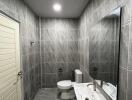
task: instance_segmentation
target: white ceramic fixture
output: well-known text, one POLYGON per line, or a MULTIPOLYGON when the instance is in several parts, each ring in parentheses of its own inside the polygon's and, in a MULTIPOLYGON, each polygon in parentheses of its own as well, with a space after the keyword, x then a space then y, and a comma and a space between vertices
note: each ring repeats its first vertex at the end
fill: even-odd
POLYGON ((72 83, 71 80, 65 80, 57 82, 57 84, 58 88, 63 89, 70 89, 72 87, 72 83))
POLYGON ((57 82, 57 87, 60 89, 64 89, 62 90, 66 89, 69 89, 74 86, 72 85, 75 83, 82 83, 82 72, 78 69, 76 69, 75 72, 75 82, 71 82, 71 80, 64 80, 57 82))
POLYGON ((86 86, 89 84, 93 84, 91 83, 76 83, 75 85, 74 83, 74 88, 77 100, 106 100, 106 99, 98 89, 97 88, 95 92, 93 89, 93 85, 86 86))
POLYGON ((57 82, 57 86, 59 90, 58 94, 59 94, 61 99, 69 100, 70 99, 74 99, 75 96, 74 89, 72 88, 75 83, 82 83, 82 72, 78 69, 76 69, 75 72, 75 82, 73 82, 70 80, 64 80, 57 82))

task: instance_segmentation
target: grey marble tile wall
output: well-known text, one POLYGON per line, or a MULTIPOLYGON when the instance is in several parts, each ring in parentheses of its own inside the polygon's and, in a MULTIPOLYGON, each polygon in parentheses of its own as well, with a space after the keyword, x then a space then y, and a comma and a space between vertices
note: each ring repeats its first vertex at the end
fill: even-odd
POLYGON ((119 6, 119 5, 123 5, 122 14, 122 30, 121 34, 120 67, 120 81, 119 85, 120 87, 119 96, 119 100, 130 100, 132 97, 131 92, 132 94, 131 82, 132 84, 132 65, 131 61, 132 57, 132 39, 131 41, 132 35, 131 36, 132 28, 132 0, 91 0, 88 5, 81 17, 79 24, 79 29, 77 23, 79 22, 68 19, 62 20, 58 19, 42 19, 42 36, 41 38, 42 48, 39 48, 38 22, 38 18, 25 4, 22 0, 0 0, 0 10, 1 10, 16 19, 20 21, 20 33, 21 49, 22 63, 24 74, 24 100, 32 100, 36 92, 40 86, 40 79, 43 87, 55 87, 57 80, 68 79, 73 79, 71 74, 74 69, 80 67, 83 72, 84 76, 84 81, 89 81, 89 41, 89 35, 88 33, 90 28, 101 19, 115 8, 119 6), (39 60, 39 49, 43 50, 42 51, 42 79, 40 73, 41 70, 39 60), (30 41, 36 41, 36 44, 33 46, 30 45, 30 41), (58 74, 58 70, 59 68, 63 69, 63 72, 58 74))
POLYGON ((80 59, 80 67, 83 72, 84 76, 84 81, 89 81, 89 73, 88 68, 90 63, 89 62, 89 48, 87 51, 87 49, 89 46, 90 39, 88 31, 89 29, 106 15, 114 9, 118 7, 118 6, 122 6, 122 11, 121 20, 122 22, 121 27, 122 25, 121 31, 122 29, 121 35, 120 60, 120 73, 119 78, 120 76, 119 83, 119 100, 128 100, 132 99, 132 94, 131 96, 132 90, 131 85, 130 85, 132 82, 132 71, 131 56, 132 51, 131 47, 132 41, 131 43, 132 22, 132 0, 91 0, 88 5, 81 17, 80 19, 80 23, 79 27, 80 31, 79 47, 80 59))
POLYGON ((41 31, 42 29, 41 36, 41 44, 42 66, 42 78, 41 83, 42 81, 42 87, 50 88, 52 87, 56 87, 57 83, 57 81, 64 80, 73 80, 73 74, 72 76, 74 69, 80 68, 79 67, 79 61, 78 44, 79 31, 78 30, 78 20, 76 19, 48 19, 42 18, 42 26, 41 31))
POLYGON ((40 69, 40 65, 39 58, 40 60, 39 53, 39 43, 38 26, 38 18, 26 5, 23 1, 24 0, 0 0, 0 10, 4 12, 15 19, 19 21, 20 21, 20 37, 21 55, 21 67, 23 71, 23 82, 24 100, 33 100, 34 97, 36 93, 40 87, 40 69), (35 43, 35 45, 31 46, 30 43, 32 41, 36 42, 35 43))

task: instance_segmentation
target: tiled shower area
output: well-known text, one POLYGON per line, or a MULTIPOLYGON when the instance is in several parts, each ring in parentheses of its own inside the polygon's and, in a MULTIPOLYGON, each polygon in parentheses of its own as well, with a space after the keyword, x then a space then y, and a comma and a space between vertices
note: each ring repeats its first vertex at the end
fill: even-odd
POLYGON ((57 84, 56 83, 61 80, 74 80, 74 75, 73 77, 74 71, 74 70, 79 68, 79 62, 78 43, 79 32, 78 27, 78 20, 76 19, 45 19, 43 18, 41 22, 42 26, 41 24, 41 58, 42 60, 41 65, 42 71, 41 84, 43 88, 47 88, 56 87, 57 84))
MULTIPOLYGON (((61 80, 70 80, 74 81, 74 69, 80 69, 83 74, 83 82, 87 82, 91 81, 89 75, 89 66, 94 66, 95 63, 101 64, 104 63, 109 66, 113 66, 117 63, 109 62, 110 59, 116 59, 116 51, 113 55, 113 49, 116 49, 115 45, 111 45, 116 42, 106 34, 103 34, 103 31, 108 31, 107 34, 114 27, 110 24, 100 22, 102 26, 108 25, 112 28, 109 30, 103 30, 103 27, 95 27, 98 28, 102 34, 100 37, 93 31, 93 33, 89 33, 92 26, 96 24, 97 22, 114 9, 121 5, 122 6, 121 29, 120 57, 119 86, 119 100, 132 100, 132 90, 131 86, 132 82, 132 65, 131 61, 132 57, 130 54, 132 54, 132 6, 132 0, 90 0, 83 12, 79 18, 47 18, 41 17, 34 13, 28 5, 22 0, 0 0, 0 11, 5 13, 20 22, 20 37, 21 59, 21 69, 23 73, 23 100, 58 100, 57 95, 57 82, 61 80), (111 57, 98 60, 101 55, 96 55, 97 51, 101 53, 104 52, 111 57), (90 61, 89 58, 91 54, 90 51, 94 51, 95 56, 92 57, 93 61, 90 61), (98 62, 95 62, 94 62, 97 57, 98 62), (105 45, 109 45, 109 48, 105 45), (33 42, 33 45, 30 44, 33 42), (106 51, 110 50, 110 52, 106 51)), ((114 84, 114 77, 109 77, 108 81, 112 79, 114 84)), ((103 78, 105 73, 101 73, 103 78)), ((114 73, 110 73, 109 76, 112 74, 114 73)))

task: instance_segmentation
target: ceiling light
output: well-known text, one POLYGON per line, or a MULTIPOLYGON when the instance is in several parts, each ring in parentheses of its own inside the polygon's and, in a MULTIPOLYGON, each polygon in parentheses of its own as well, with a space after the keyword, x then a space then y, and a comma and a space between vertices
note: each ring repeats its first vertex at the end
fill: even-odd
POLYGON ((60 4, 57 3, 53 5, 53 9, 58 12, 61 11, 61 7, 62 8, 60 4))

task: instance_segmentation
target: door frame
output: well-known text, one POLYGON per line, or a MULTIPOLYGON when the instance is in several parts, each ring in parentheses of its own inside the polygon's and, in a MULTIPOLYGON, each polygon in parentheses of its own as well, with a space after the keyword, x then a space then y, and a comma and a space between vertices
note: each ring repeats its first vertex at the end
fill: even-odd
MULTIPOLYGON (((2 15, 2 16, 6 17, 16 22, 19 24, 19 49, 20 50, 19 53, 20 53, 20 69, 23 72, 23 66, 22 66, 22 55, 21 54, 22 54, 22 49, 21 48, 23 47, 21 46, 21 39, 20 36, 21 34, 20 34, 20 26, 21 26, 21 24, 20 21, 18 21, 16 18, 14 18, 8 14, 1 10, 0 10, 0 15, 2 15)), ((23 86, 23 78, 21 79, 21 100, 24 100, 24 86, 23 86)), ((22 76, 23 77, 23 76, 22 76)))

